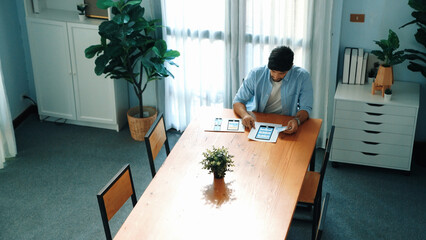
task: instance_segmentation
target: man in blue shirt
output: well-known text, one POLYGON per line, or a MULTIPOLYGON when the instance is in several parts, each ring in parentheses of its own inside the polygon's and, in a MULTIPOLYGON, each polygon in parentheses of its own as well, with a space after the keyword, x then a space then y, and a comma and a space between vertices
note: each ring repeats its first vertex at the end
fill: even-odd
POLYGON ((312 109, 313 99, 313 93, 312 82, 309 74, 305 69, 293 65, 294 54, 292 50, 285 46, 275 48, 271 53, 267 66, 259 67, 251 70, 238 91, 233 101, 233 108, 235 113, 242 118, 243 125, 248 128, 254 128, 255 118, 247 112, 252 111, 268 113, 274 113, 291 116, 295 117, 286 123, 288 127, 285 133, 291 134, 296 132, 299 125, 308 119, 312 109))

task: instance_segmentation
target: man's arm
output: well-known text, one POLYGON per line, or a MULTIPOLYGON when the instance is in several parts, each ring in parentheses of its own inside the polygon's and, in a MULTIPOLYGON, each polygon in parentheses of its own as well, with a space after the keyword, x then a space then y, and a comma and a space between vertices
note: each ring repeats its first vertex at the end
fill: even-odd
POLYGON ((236 101, 233 105, 234 112, 241 118, 242 118, 242 124, 247 128, 252 129, 250 128, 255 128, 255 120, 253 116, 248 113, 246 107, 243 103, 237 102, 236 101))
POLYGON ((288 128, 283 132, 287 134, 292 134, 296 132, 297 132, 299 125, 300 125, 307 120, 309 119, 309 115, 307 111, 303 110, 301 110, 297 112, 296 116, 292 119, 288 121, 287 126, 288 128), (298 118, 299 122, 297 120, 298 118), (300 124, 299 123, 300 121, 300 124))

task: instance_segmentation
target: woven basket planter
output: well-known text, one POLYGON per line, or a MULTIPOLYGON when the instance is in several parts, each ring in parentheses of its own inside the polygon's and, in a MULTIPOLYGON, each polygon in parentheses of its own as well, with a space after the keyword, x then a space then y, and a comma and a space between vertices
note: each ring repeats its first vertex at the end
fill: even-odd
POLYGON ((134 140, 139 141, 144 141, 144 137, 155 120, 157 116, 157 110, 153 107, 143 106, 144 112, 149 112, 149 117, 142 118, 134 117, 139 115, 139 107, 137 106, 128 110, 127 115, 128 122, 131 135, 134 140))

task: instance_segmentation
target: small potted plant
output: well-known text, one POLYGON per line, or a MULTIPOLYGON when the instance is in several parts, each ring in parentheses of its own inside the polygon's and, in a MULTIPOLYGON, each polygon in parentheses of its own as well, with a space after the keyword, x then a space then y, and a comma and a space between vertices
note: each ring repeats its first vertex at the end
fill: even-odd
POLYGON ((83 3, 79 4, 77 4, 77 9, 79 12, 79 19, 82 21, 86 18, 85 13, 86 9, 88 5, 83 3))
POLYGON ((201 162, 202 166, 203 165, 202 169, 206 169, 209 170, 209 173, 213 173, 215 179, 223 179, 225 176, 227 171, 232 171, 231 167, 235 167, 234 162, 232 159, 234 156, 229 154, 227 148, 223 147, 217 148, 213 146, 212 150, 207 149, 203 154, 204 158, 201 162))
POLYGON ((380 64, 378 62, 374 62, 373 66, 368 73, 368 83, 370 84, 374 82, 374 80, 376 77, 378 70, 380 64))
POLYGON ((390 101, 391 99, 392 94, 392 90, 390 88, 386 88, 388 89, 385 89, 384 94, 384 100, 386 101, 390 101))
POLYGON ((372 94, 374 94, 376 90, 382 90, 382 96, 384 95, 384 91, 386 88, 390 88, 394 81, 393 72, 393 66, 402 63, 406 58, 403 50, 396 51, 399 47, 399 39, 396 33, 389 29, 388 39, 383 39, 379 41, 373 41, 383 50, 373 50, 371 53, 375 55, 384 62, 379 68, 376 78, 372 86, 372 94))

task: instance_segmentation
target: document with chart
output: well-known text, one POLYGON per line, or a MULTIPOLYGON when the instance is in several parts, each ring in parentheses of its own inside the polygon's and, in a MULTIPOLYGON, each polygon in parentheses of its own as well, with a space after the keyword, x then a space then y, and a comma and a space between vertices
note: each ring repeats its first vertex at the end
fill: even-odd
POLYGON ((242 120, 237 118, 224 118, 216 117, 218 118, 214 118, 210 121, 205 129, 205 131, 210 131, 229 132, 244 132, 245 129, 242 123, 242 120))
POLYGON ((283 126, 280 124, 276 124, 260 122, 255 122, 255 128, 252 128, 248 136, 248 138, 256 141, 269 142, 276 142, 279 134, 279 132, 283 131, 288 128, 286 127, 288 126, 283 126))

